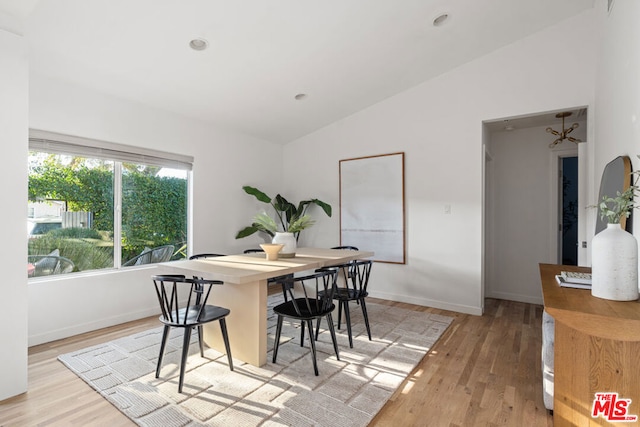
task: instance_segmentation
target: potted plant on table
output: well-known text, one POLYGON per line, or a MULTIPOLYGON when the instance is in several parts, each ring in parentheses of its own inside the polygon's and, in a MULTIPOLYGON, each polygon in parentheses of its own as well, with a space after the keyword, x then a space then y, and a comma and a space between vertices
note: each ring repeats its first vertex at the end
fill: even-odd
POLYGON ((280 257, 294 257, 297 245, 297 241, 301 231, 312 226, 315 222, 306 211, 312 205, 318 205, 330 218, 332 214, 332 206, 318 199, 304 200, 295 205, 279 194, 272 198, 255 187, 244 186, 243 190, 248 194, 253 196, 261 202, 271 205, 277 216, 277 221, 264 211, 255 215, 251 225, 244 228, 236 234, 236 239, 247 237, 257 232, 263 232, 272 237, 272 243, 281 243, 285 245, 280 253, 280 257))
POLYGON ((637 300, 639 296, 638 281, 638 250, 636 238, 621 227, 621 219, 629 217, 632 210, 636 206, 634 196, 638 189, 638 170, 631 174, 636 176, 635 182, 622 192, 618 191, 615 197, 605 195, 599 205, 601 219, 607 222, 607 228, 596 234, 592 241, 592 287, 591 292, 593 296, 606 299, 620 301, 628 301, 637 300))

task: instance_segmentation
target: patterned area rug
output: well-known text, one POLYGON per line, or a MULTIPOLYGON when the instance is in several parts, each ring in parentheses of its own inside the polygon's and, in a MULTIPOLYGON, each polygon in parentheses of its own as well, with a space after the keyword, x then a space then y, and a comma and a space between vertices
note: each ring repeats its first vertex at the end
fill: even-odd
MULTIPOLYGON (((345 325, 337 332, 341 361, 336 360, 329 332, 322 329, 317 343, 319 376, 314 375, 308 340, 303 348, 299 344, 299 324, 284 322, 277 364, 271 363, 271 350, 266 365, 259 368, 234 360, 234 372, 229 371, 226 356, 212 349, 205 349, 205 358, 200 357, 196 339, 193 335, 182 394, 177 393, 178 363, 182 341, 182 331, 173 330, 167 347, 160 378, 154 378, 162 328, 154 329, 60 356, 59 360, 138 425, 163 427, 188 426, 366 426, 451 323, 453 318, 371 303, 367 305, 374 340, 369 342, 359 307, 354 304, 352 310, 354 348, 350 350, 345 325)), ((271 309, 282 296, 273 296, 269 298, 268 348, 272 350, 275 334, 275 317, 271 309)))

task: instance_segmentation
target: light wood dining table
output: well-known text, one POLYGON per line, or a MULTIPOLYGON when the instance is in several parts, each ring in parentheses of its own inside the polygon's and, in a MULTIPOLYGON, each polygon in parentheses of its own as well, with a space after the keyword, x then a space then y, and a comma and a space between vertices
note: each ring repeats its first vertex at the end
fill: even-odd
MULTIPOLYGON (((224 285, 214 287, 209 298, 209 303, 230 309, 227 325, 233 358, 257 366, 265 365, 267 356, 267 280, 278 276, 309 271, 324 267, 343 264, 353 260, 372 257, 374 253, 370 251, 361 251, 314 248, 297 248, 295 257, 267 261, 264 253, 243 254, 191 260, 172 261, 158 264, 164 274, 183 274, 224 281, 224 285)), ((224 346, 219 327, 214 323, 204 325, 204 341, 208 346, 224 353, 224 346)))

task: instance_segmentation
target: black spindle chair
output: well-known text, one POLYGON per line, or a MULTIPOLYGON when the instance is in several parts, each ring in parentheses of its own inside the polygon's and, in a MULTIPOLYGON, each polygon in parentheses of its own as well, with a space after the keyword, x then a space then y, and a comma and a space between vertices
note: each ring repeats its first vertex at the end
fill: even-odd
POLYGON ((219 321, 228 359, 229 367, 233 372, 233 365, 225 319, 231 311, 225 308, 207 304, 207 301, 213 286, 222 285, 223 281, 192 278, 187 278, 182 275, 157 275, 152 277, 161 310, 160 320, 164 325, 161 345, 157 365, 155 377, 159 379, 165 349, 171 327, 184 329, 183 344, 180 365, 178 392, 181 393, 183 388, 185 368, 188 355, 192 327, 197 329, 200 351, 200 355, 204 358, 203 334, 202 325, 213 321, 219 321))
POLYGON ((274 307, 273 311, 277 314, 277 321, 275 341, 272 361, 276 364, 282 328, 284 318, 299 320, 307 324, 309 331, 309 338, 315 376, 319 374, 318 370, 315 341, 313 330, 313 320, 326 318, 328 323, 337 360, 340 360, 335 331, 333 326, 332 313, 335 307, 333 300, 333 292, 338 270, 328 268, 319 270, 313 274, 301 277, 285 279, 286 288, 289 295, 289 300, 274 307), (301 297, 294 296, 294 288, 297 283, 301 297))
POLYGON ((330 248, 333 249, 348 250, 352 250, 356 251, 360 250, 356 247, 354 246, 350 246, 348 245, 346 246, 337 246, 330 248))
POLYGON ((224 254, 212 253, 200 253, 192 255, 188 259, 190 260, 203 259, 214 257, 226 256, 224 254))
MULTIPOLYGON (((280 284, 282 288, 283 295, 285 302, 288 300, 287 292, 285 288, 285 284, 282 280, 293 278, 293 274, 289 274, 287 275, 279 276, 268 279, 268 285, 275 284, 280 284)), ((245 249, 244 252, 245 254, 256 253, 265 253, 262 249, 255 248, 245 249)))
MULTIPOLYGON (((333 299, 338 301, 338 330, 341 326, 342 311, 344 311, 349 340, 350 347, 353 348, 353 343, 351 322, 351 318, 349 308, 349 302, 353 301, 358 302, 361 308, 369 340, 372 339, 368 315, 366 307, 365 299, 368 295, 367 289, 373 261, 369 260, 356 260, 333 268, 338 268, 340 278, 344 280, 342 286, 337 286, 333 293, 333 299)), ((320 318, 316 326, 316 338, 319 334, 320 318)))
MULTIPOLYGON (((194 260, 210 258, 226 256, 224 254, 214 253, 197 253, 199 254, 194 254, 189 257, 188 259, 190 260, 194 260)), ((202 279, 202 277, 194 276, 192 277, 195 279, 202 279)), ((200 300, 199 297, 196 301, 196 305, 200 303, 200 300)))
POLYGON ((355 246, 347 245, 343 246, 336 246, 331 248, 331 249, 348 250, 355 251, 359 251, 359 248, 355 246))

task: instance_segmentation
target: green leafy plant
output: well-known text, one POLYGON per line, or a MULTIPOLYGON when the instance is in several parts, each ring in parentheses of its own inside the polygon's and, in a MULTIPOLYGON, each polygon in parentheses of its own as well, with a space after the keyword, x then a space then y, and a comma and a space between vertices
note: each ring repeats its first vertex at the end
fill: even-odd
MULTIPOLYGON (((141 169, 132 164, 124 163, 122 181, 122 236, 123 259, 139 253, 145 246, 152 247, 170 244, 178 247, 187 240, 187 187, 185 178, 178 178, 157 176, 158 167, 150 166, 141 169)), ((109 162, 95 163, 89 159, 74 157, 72 162, 68 163, 63 162, 60 155, 49 154, 43 162, 29 170, 28 198, 31 202, 50 199, 64 201, 69 211, 83 211, 92 212, 93 216, 92 228, 101 232, 105 232, 114 230, 113 199, 113 173, 109 162)))
POLYGON ((319 206, 330 218, 332 214, 332 209, 330 205, 318 199, 310 199, 299 202, 297 206, 290 202, 278 193, 273 199, 255 187, 248 186, 244 186, 243 189, 246 193, 253 196, 258 200, 264 203, 271 205, 277 216, 277 221, 264 211, 254 216, 252 224, 244 228, 237 233, 236 239, 247 237, 259 231, 267 234, 273 237, 277 231, 290 232, 295 234, 297 239, 301 231, 312 226, 316 222, 306 212, 309 206, 314 205, 319 206))
POLYGON ((637 184, 640 177, 639 173, 640 171, 634 171, 631 176, 636 175, 636 178, 633 185, 631 185, 625 190, 623 192, 617 191, 615 197, 604 195, 599 205, 601 219, 606 221, 610 224, 614 224, 619 223, 622 217, 628 218, 633 208, 637 207, 634 201, 634 196, 639 188, 637 184))

